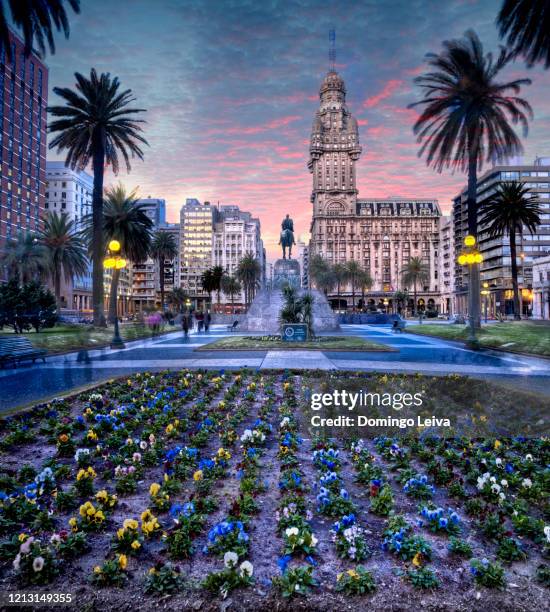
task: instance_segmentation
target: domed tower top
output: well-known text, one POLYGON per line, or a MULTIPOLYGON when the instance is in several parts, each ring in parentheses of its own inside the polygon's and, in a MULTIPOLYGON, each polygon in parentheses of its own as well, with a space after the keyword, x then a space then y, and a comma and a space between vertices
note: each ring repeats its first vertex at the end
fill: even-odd
POLYGON ((320 90, 320 95, 321 99, 325 92, 332 91, 338 91, 345 95, 346 91, 344 81, 340 75, 334 70, 330 70, 325 77, 322 83, 320 90))

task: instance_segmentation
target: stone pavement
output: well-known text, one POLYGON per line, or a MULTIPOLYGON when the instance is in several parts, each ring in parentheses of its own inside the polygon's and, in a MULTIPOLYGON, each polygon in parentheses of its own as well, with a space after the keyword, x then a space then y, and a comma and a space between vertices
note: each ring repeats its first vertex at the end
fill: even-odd
POLYGON ((424 374, 443 374, 454 373, 501 380, 507 383, 550 394, 550 361, 488 350, 474 352, 457 343, 411 334, 393 334, 389 326, 371 325, 343 325, 341 334, 357 336, 395 348, 395 352, 308 351, 261 350, 247 351, 194 351, 199 347, 229 335, 225 326, 213 326, 208 333, 194 334, 186 341, 180 331, 157 338, 131 342, 122 350, 100 349, 49 357, 45 363, 0 370, 0 412, 115 377, 139 371, 190 368, 229 369, 245 367, 263 369, 279 368, 396 372, 420 372, 424 374))

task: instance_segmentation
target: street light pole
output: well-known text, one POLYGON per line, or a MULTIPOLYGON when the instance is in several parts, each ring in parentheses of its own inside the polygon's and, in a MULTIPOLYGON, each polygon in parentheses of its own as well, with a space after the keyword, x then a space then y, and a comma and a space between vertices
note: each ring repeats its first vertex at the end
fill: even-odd
POLYGON ((479 283, 479 266, 483 261, 483 255, 476 249, 476 238, 472 235, 467 235, 464 239, 465 248, 462 254, 458 258, 459 265, 464 266, 468 266, 469 276, 468 286, 469 310, 468 314, 469 324, 469 335, 466 342, 467 346, 475 351, 480 349, 479 341, 476 335, 476 323, 474 311, 479 312, 477 308, 474 308, 476 299, 476 293, 474 283, 479 283))
POLYGON ((485 323, 487 323, 488 317, 488 297, 490 292, 488 288, 489 288, 489 283, 487 282, 483 282, 483 288, 481 291, 481 295, 485 296, 484 297, 484 309, 485 313, 484 320, 485 318, 485 323))
MULTIPOLYGON (((125 268, 127 264, 126 260, 120 257, 119 254, 121 247, 120 242, 116 240, 111 240, 108 246, 109 253, 108 257, 104 260, 104 268, 113 270, 113 272, 125 268)), ((117 349, 124 348, 124 343, 120 335, 118 318, 117 295, 114 295, 115 303, 114 335, 110 344, 111 349, 117 349)))

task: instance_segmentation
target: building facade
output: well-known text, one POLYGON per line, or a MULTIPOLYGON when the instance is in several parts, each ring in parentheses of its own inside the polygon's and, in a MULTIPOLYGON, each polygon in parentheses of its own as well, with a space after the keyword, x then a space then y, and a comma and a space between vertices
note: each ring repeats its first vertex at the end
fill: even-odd
MULTIPOLYGON (((262 269, 260 283, 263 287, 265 280, 265 261, 263 243, 261 237, 261 227, 259 219, 252 217, 251 213, 240 210, 238 206, 230 205, 223 205, 213 209, 212 265, 213 266, 221 266, 226 273, 231 276, 236 276, 239 263, 244 256, 249 253, 260 262, 262 269)), ((238 307, 244 306, 244 293, 242 290, 240 295, 233 297, 234 305, 238 307)), ((222 291, 221 297, 224 304, 231 304, 231 297, 224 295, 222 291)))
MULTIPOLYGON (((9 37, 13 60, 9 62, 4 48, 1 52, 0 61, 0 253, 6 249, 6 242, 22 232, 34 232, 39 231, 45 203, 46 149, 46 112, 48 92, 48 69, 34 53, 25 58, 23 41, 10 32, 9 37)), ((5 280, 7 275, 5 270, 0 270, 0 280, 5 280)))
MULTIPOLYGON (((46 161, 46 170, 45 212, 66 213, 74 223, 75 230, 80 231, 83 227, 82 219, 87 215, 91 215, 92 210, 93 178, 86 172, 66 167, 64 161, 46 161)), ((92 270, 90 262, 88 271, 85 275, 66 280, 63 276, 61 301, 64 307, 82 313, 89 313, 93 312, 92 301, 92 270)))
POLYGON ((300 265, 301 285, 302 288, 307 289, 309 288, 309 244, 306 244, 302 239, 298 239, 296 243, 296 257, 298 260, 300 265))
POLYGON ((439 301, 440 305, 439 310, 442 314, 446 314, 450 316, 455 313, 454 306, 454 290, 455 284, 454 277, 455 263, 454 232, 453 221, 452 216, 445 216, 440 218, 439 239, 439 256, 438 260, 439 268, 439 279, 440 297, 439 301))
POLYGON ((208 300, 208 293, 203 290, 201 277, 204 272, 212 266, 213 232, 214 209, 208 201, 202 204, 196 199, 188 198, 180 211, 180 238, 179 245, 180 251, 179 255, 180 261, 180 286, 186 291, 195 307, 200 309, 205 308, 208 300))
MULTIPOLYGON (((439 303, 438 263, 440 209, 437 200, 397 198, 359 200, 356 185, 356 163, 361 154, 357 121, 348 110, 345 101, 346 91, 343 79, 335 71, 329 71, 320 88, 320 105, 313 122, 310 144, 310 156, 308 167, 313 177, 313 188, 311 198, 313 212, 309 258, 319 255, 334 264, 355 260, 372 275, 373 285, 366 295, 357 302, 360 307, 378 308, 388 310, 393 308, 393 293, 400 288, 403 270, 411 257, 421 257, 429 270, 429 281, 417 291, 419 307, 436 310, 439 303)), ((347 286, 339 291, 346 305, 350 305, 351 288, 347 286)))
POLYGON ((532 269, 533 277, 533 318, 546 320, 550 319, 550 255, 533 259, 533 265, 532 269))
MULTIPOLYGON (((132 262, 130 266, 130 289, 131 303, 130 310, 134 313, 142 313, 147 311, 154 310, 157 306, 157 293, 159 289, 159 269, 158 262, 154 261, 152 257, 148 257, 140 262, 132 262)), ((142 206, 144 211, 153 223, 152 231, 155 231, 166 224, 166 212, 165 214, 166 205, 164 199, 148 197, 138 200, 138 204, 142 206)))
MULTIPOLYGON (((533 263, 536 258, 547 255, 550 250, 550 158, 537 158, 532 165, 515 164, 495 166, 478 178, 477 195, 479 209, 478 222, 482 220, 484 203, 494 194, 498 186, 504 183, 513 181, 526 184, 542 209, 541 223, 532 237, 527 230, 516 236, 518 255, 518 280, 521 291, 521 309, 524 316, 529 315, 532 309, 533 263)), ((480 280, 489 284, 488 311, 489 317, 508 316, 513 313, 513 299, 511 269, 510 245, 508 236, 493 238, 489 236, 489 228, 480 223, 478 234, 478 247, 484 258, 480 268, 480 280)), ((465 188, 454 200, 453 213, 455 244, 458 250, 467 234, 467 196, 465 188)), ((467 313, 468 276, 467 267, 458 265, 455 258, 455 287, 457 312, 467 313)))

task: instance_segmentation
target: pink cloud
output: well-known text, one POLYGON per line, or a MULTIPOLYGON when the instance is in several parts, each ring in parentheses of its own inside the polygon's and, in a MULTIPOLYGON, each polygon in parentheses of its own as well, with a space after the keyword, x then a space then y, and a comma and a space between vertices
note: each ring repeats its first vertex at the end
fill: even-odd
POLYGON ((391 79, 386 83, 381 91, 377 94, 368 98, 364 101, 362 106, 365 108, 371 108, 376 106, 382 101, 390 97, 398 88, 402 86, 403 81, 398 79, 391 79))

